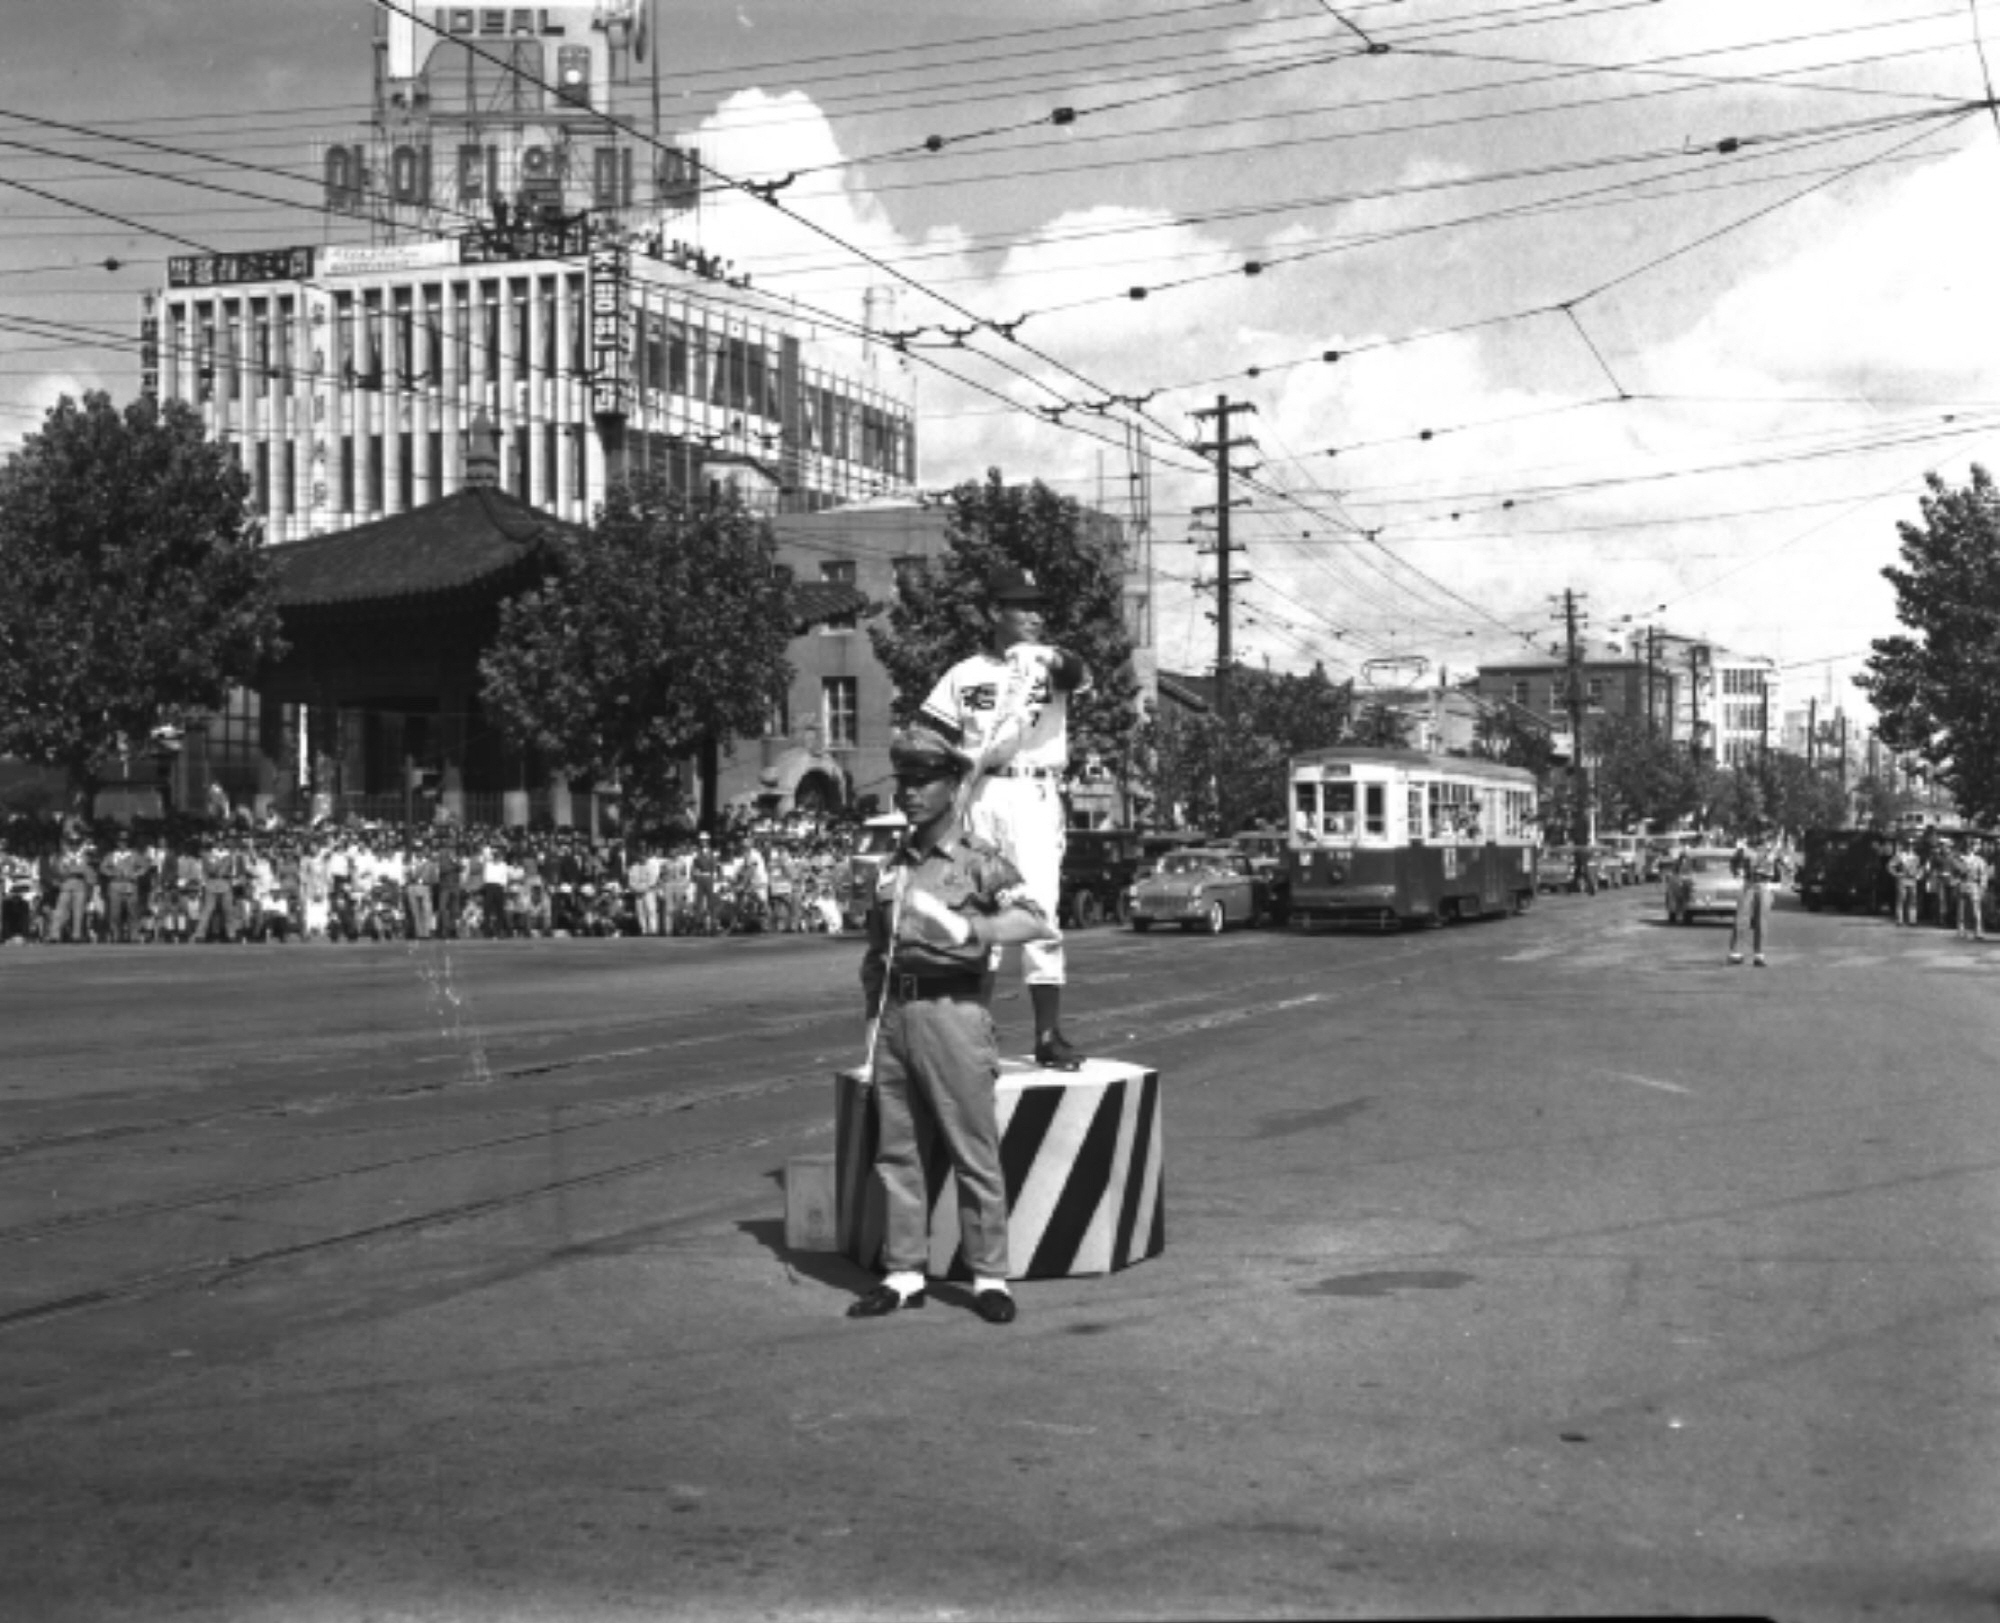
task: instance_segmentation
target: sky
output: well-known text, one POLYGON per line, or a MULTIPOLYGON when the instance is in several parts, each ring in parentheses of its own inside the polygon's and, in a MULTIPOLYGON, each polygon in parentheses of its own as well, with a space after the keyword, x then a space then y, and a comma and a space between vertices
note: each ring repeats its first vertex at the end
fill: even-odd
MULTIPOLYGON (((1989 107, 1983 33, 2000 49, 2000 0, 1203 0, 884 4, 864 0, 657 0, 658 67, 666 127, 730 179, 783 184, 772 206, 719 187, 692 234, 802 316, 855 321, 869 287, 889 290, 919 391, 922 483, 941 489, 995 467, 1126 515, 1148 504, 1162 666, 1197 672, 1213 661, 1212 471, 1196 452, 1225 396, 1246 477, 1233 484, 1238 657, 1382 684, 1547 651, 1561 593, 1576 593, 1594 639, 1657 625, 1780 662, 1787 701, 1860 706, 1850 680, 1872 640, 1896 630, 1888 566, 1930 473, 1960 483, 2000 436, 2000 309, 1988 291, 2000 222, 2000 122, 1989 107)), ((315 210, 313 143, 362 128, 368 106, 373 0, 73 0, 18 8, 0 80, 0 443, 29 430, 61 392, 136 389, 136 302, 185 239, 225 249, 353 238, 315 210)), ((623 105, 644 114, 653 91, 638 83, 623 105)))

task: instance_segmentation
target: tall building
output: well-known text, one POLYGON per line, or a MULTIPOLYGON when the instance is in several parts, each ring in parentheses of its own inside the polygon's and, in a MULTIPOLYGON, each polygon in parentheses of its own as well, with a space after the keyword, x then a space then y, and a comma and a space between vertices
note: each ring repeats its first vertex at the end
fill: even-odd
POLYGON ((500 488, 561 520, 584 521, 607 487, 631 471, 655 470, 684 490, 731 486, 762 511, 799 512, 912 489, 918 473, 913 380, 904 360, 872 337, 839 338, 793 318, 698 241, 703 171, 698 153, 611 115, 614 86, 632 87, 650 50, 641 0, 528 6, 430 6, 377 14, 374 121, 350 139, 323 142, 317 156, 325 208, 364 227, 368 241, 170 258, 166 286, 143 298, 142 389, 199 406, 213 435, 237 449, 273 542, 294 540, 405 513, 464 487, 466 430, 481 412, 501 431, 500 488))

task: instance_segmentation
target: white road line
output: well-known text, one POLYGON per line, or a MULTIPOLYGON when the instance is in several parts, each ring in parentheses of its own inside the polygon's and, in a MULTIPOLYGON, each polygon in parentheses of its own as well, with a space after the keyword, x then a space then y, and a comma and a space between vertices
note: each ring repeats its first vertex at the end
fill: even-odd
POLYGON ((1604 1073, 1617 1079, 1626 1081, 1646 1087, 1683 1095, 1690 1095, 1692 1090, 1683 1086, 1631 1073, 1613 1071, 1604 1073))

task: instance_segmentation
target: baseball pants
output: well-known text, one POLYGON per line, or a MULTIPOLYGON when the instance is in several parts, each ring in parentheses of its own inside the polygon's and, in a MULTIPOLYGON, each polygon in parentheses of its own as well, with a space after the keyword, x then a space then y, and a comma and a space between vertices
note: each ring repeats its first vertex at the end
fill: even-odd
MULTIPOLYGON (((987 777, 977 785, 966 817, 971 833, 997 846, 1019 872, 1030 899, 1040 907, 1050 927, 1058 924, 1061 867, 1066 846, 1066 823, 1059 783, 1051 778, 987 777)), ((1060 932, 1053 939, 1026 943, 1022 948, 1026 984, 1059 986, 1066 984, 1066 957, 1060 932)))

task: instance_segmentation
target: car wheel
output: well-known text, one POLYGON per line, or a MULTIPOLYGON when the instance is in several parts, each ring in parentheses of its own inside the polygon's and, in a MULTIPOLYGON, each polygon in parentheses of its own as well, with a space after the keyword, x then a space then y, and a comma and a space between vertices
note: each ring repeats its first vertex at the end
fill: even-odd
POLYGON ((1102 921, 1102 908, 1096 893, 1086 890, 1078 893, 1074 902, 1076 924, 1079 929, 1093 928, 1102 921))
POLYGON ((1131 929, 1136 933, 1146 933, 1151 929, 1153 921, 1148 918, 1134 917, 1129 920, 1131 929))
POLYGON ((1207 933, 1218 936, 1225 932, 1227 924, 1227 916, 1224 904, 1220 901, 1213 901, 1209 905, 1205 923, 1207 933))

